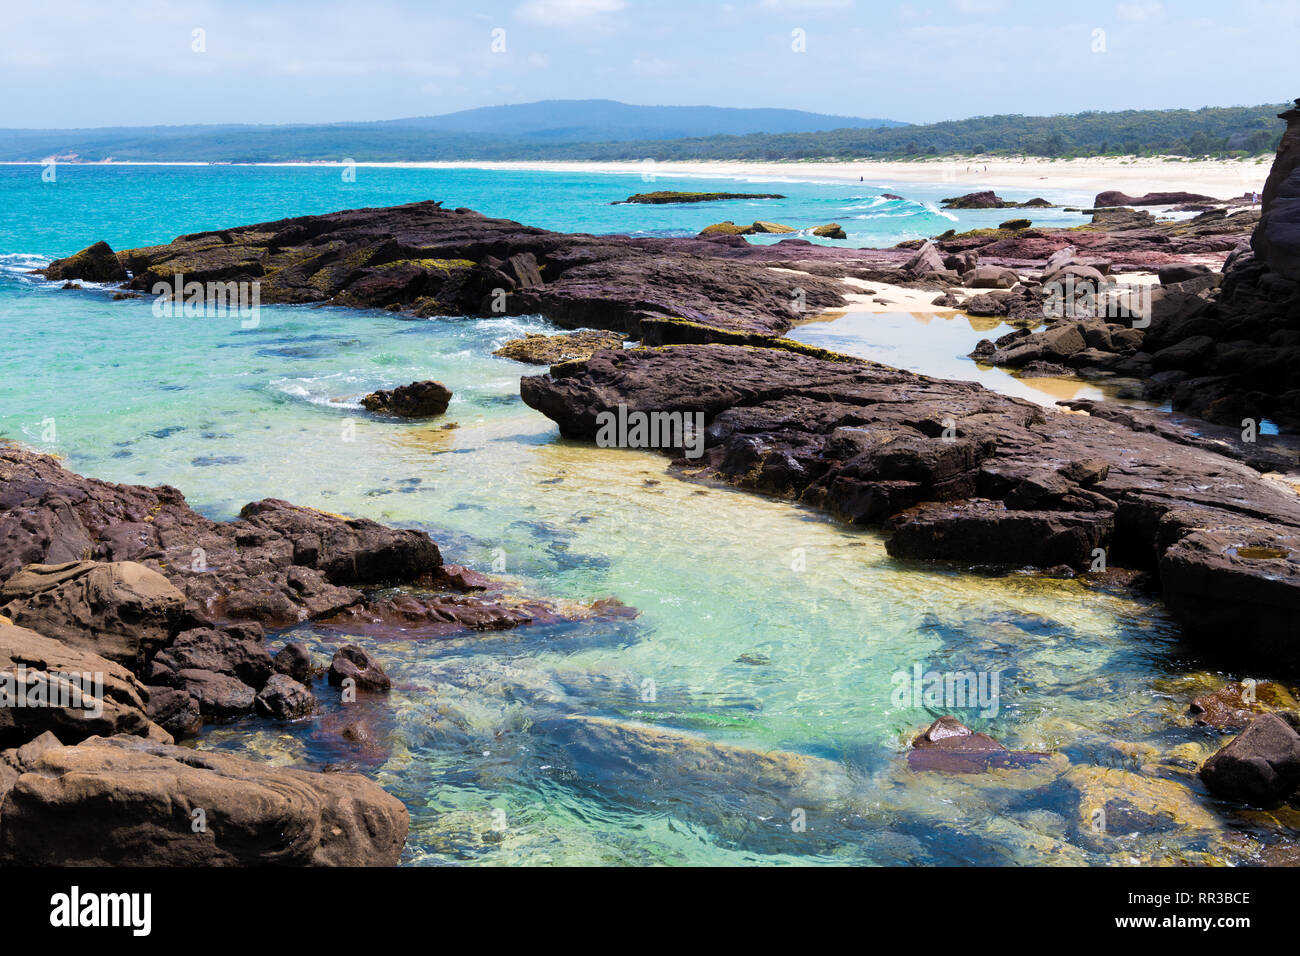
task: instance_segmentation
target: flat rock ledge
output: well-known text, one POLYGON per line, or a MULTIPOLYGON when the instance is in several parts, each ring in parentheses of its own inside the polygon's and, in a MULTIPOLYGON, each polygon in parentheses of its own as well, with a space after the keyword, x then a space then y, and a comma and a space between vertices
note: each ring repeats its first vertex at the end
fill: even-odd
POLYGON ((306 866, 391 866, 398 863, 410 823, 405 805, 365 777, 349 773, 317 773, 277 767, 225 754, 207 753, 132 737, 91 737, 73 746, 64 746, 50 737, 12 756, 20 771, 0 800, 0 863, 12 865, 306 866))
MULTIPOLYGON (((822 508, 850 523, 885 527, 889 553, 907 559, 944 559, 968 564, 1092 570, 1099 565, 1150 572, 1189 636, 1243 657, 1256 655, 1289 668, 1300 667, 1300 646, 1293 623, 1300 612, 1300 499, 1287 483, 1271 480, 1240 460, 1251 453, 1225 445, 1221 453, 1191 435, 1157 434, 1138 417, 1060 412, 988 391, 977 384, 934 379, 843 356, 721 345, 684 345, 599 352, 587 361, 565 363, 520 382, 523 401, 557 422, 564 437, 594 440, 601 412, 702 414, 706 428, 702 456, 677 462, 687 473, 822 508)), ((682 447, 662 450, 682 457, 682 447)))

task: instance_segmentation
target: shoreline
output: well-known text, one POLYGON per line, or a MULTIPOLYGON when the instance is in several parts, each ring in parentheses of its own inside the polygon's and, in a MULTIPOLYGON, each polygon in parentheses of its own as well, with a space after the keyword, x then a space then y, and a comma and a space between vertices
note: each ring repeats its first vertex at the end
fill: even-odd
MULTIPOLYGON (((952 186, 959 193, 973 187, 1092 191, 1116 189, 1136 194, 1161 191, 1204 191, 1222 200, 1261 190, 1272 163, 1252 157, 1241 160, 1193 160, 1180 157, 1093 157, 1056 161, 1040 157, 1000 158, 955 156, 913 161, 805 161, 759 162, 736 160, 676 161, 603 161, 481 160, 374 162, 351 163, 319 161, 252 163, 217 163, 177 161, 114 161, 57 163, 69 166, 154 166, 341 167, 411 169, 474 169, 505 172, 589 173, 649 177, 717 178, 744 181, 781 181, 848 184, 861 182, 884 187, 893 182, 952 186)), ((0 166, 42 166, 40 162, 1 162, 0 166)))

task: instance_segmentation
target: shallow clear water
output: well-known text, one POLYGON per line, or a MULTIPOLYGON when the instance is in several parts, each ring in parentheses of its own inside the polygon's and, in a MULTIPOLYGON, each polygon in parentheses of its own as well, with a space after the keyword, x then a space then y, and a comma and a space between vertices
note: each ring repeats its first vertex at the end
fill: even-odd
MULTIPOLYGON (((232 222, 429 197, 564 230, 676 231, 688 217, 723 218, 712 210, 605 205, 641 187, 627 178, 362 169, 351 192, 330 171, 217 168, 60 169, 58 184, 40 184, 35 169, 0 167, 0 325, 0 434, 64 456, 71 469, 110 480, 179 486, 198 510, 221 519, 265 495, 430 531, 451 560, 489 571, 494 561, 527 592, 578 602, 613 595, 642 611, 636 621, 582 622, 446 641, 371 643, 398 685, 390 698, 342 709, 321 685, 322 716, 280 727, 250 720, 207 730, 201 745, 258 753, 277 761, 346 765, 376 776, 412 809, 409 863, 1070 862, 1189 857, 1206 850, 1205 836, 1160 831, 1138 845, 1099 847, 1088 839, 1076 792, 1057 772, 953 779, 907 773, 900 756, 912 734, 942 712, 893 700, 896 671, 1000 671, 998 714, 955 713, 1015 748, 1064 751, 1074 763, 1128 766, 1113 739, 1203 745, 1193 730, 1168 730, 1193 691, 1213 679, 1183 662, 1174 627, 1156 605, 1027 575, 983 576, 889 559, 877 534, 843 527, 788 504, 671 477, 661 456, 573 444, 518 400, 518 377, 538 371, 489 354, 509 337, 549 328, 541 319, 403 321, 390 315, 328 308, 264 307, 256 330, 228 321, 154 318, 148 300, 112 302, 102 290, 64 291, 23 271, 103 237, 119 248, 232 222), (574 714, 680 729, 710 742, 814 757, 796 786, 778 774, 699 772, 700 751, 621 731, 615 748, 574 714), (447 415, 431 424, 399 424, 366 416, 356 402, 366 391, 424 378, 440 379, 456 393, 447 415), (790 820, 807 809, 809 829, 794 833, 790 820)), ((852 350, 876 342, 884 361, 961 378, 970 320, 872 316, 850 326, 802 326, 804 340, 852 350), (953 337, 917 335, 949 327, 953 337)), ((791 205, 763 218, 822 220, 860 195, 857 186, 787 184, 791 205)), ((302 627, 289 634, 327 655, 341 637, 302 627)), ((660 179, 653 188, 705 188, 660 179)))

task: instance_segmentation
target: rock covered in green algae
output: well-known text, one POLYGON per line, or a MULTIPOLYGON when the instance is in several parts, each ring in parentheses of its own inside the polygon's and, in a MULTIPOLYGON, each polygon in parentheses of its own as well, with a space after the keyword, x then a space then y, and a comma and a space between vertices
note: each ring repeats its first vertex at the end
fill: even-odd
POLYGON ((582 330, 573 333, 552 335, 532 334, 508 342, 494 351, 494 355, 529 364, 552 365, 564 361, 589 358, 596 350, 622 348, 624 337, 623 333, 594 330, 582 330))
POLYGON ((70 257, 57 260, 44 270, 45 277, 52 281, 57 281, 77 279, 94 282, 122 282, 128 279, 127 272, 108 243, 103 241, 98 241, 70 257))
POLYGON ((825 238, 838 239, 846 239, 847 235, 839 223, 830 223, 825 225, 817 227, 812 230, 813 235, 825 238))

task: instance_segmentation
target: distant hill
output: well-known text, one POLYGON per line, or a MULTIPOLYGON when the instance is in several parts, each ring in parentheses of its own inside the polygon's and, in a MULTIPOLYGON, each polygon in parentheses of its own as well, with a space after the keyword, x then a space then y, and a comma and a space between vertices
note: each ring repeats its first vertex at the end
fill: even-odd
POLYGON ((673 139, 717 135, 810 132, 844 128, 875 128, 907 125, 888 119, 853 117, 783 109, 726 108, 703 106, 635 106, 611 100, 551 100, 525 104, 477 108, 439 116, 391 121, 377 125, 514 138, 548 142, 581 142, 673 139))
POLYGON ((980 154, 1064 157, 1098 155, 1256 155, 1276 150, 1283 126, 1276 117, 1288 104, 1185 110, 1145 110, 1046 116, 998 115, 921 125, 782 110, 632 106, 607 100, 553 101, 476 109, 439 116, 377 122, 272 126, 224 125, 56 130, 0 130, 0 161, 38 161, 53 155, 84 160, 248 162, 306 161, 605 160, 702 160, 899 159, 980 154))
POLYGON ((474 158, 506 152, 526 155, 530 149, 585 142, 652 141, 719 135, 774 134, 905 125, 892 120, 850 117, 780 109, 744 109, 701 106, 636 106, 609 100, 552 100, 533 103, 479 108, 437 116, 362 123, 304 124, 269 126, 227 124, 59 130, 0 130, 0 161, 37 161, 52 156, 76 156, 82 160, 252 162, 356 159, 364 161, 474 158))

